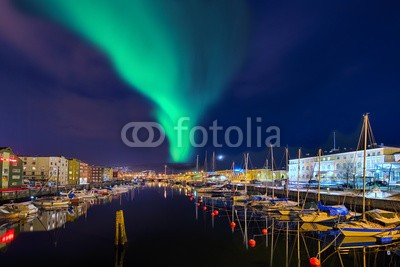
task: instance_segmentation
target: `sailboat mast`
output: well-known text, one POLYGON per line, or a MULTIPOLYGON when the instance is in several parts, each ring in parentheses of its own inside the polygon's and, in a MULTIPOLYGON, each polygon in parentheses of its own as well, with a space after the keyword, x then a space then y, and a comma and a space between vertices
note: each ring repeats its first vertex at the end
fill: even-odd
POLYGON ((215 172, 215 151, 213 151, 212 158, 212 172, 215 172))
POLYGON ((196 173, 200 172, 199 171, 199 155, 197 155, 196 160, 196 173))
POLYGON ((321 179, 320 174, 321 157, 322 151, 323 150, 319 149, 318 154, 318 199, 317 199, 319 204, 320 201, 320 185, 321 179))
POLYGON ((248 162, 248 158, 249 154, 247 153, 245 153, 245 177, 244 176, 245 184, 245 192, 247 196, 247 178, 248 162))
MULTIPOLYGON (((286 184, 285 182, 286 188, 286 196, 289 200, 289 178, 287 175, 286 180, 286 184)), ((288 151, 288 147, 286 147, 286 176, 288 173, 288 164, 289 158, 288 151)))
POLYGON ((275 185, 274 172, 274 160, 273 149, 272 145, 270 145, 271 151, 271 165, 272 181, 272 197, 274 200, 274 189, 275 185))
POLYGON ((298 163, 297 178, 297 199, 298 205, 299 207, 300 199, 299 185, 300 173, 300 162, 301 150, 299 147, 298 154, 298 163))
POLYGON ((366 159, 367 141, 368 123, 368 113, 364 115, 364 144, 363 163, 363 208, 362 212, 363 216, 363 220, 366 220, 365 211, 365 195, 366 171, 366 159))
POLYGON ((266 159, 266 176, 265 191, 265 196, 267 196, 267 193, 268 189, 267 191, 268 187, 268 159, 266 159))
POLYGON ((59 193, 59 186, 58 188, 59 178, 59 167, 57 167, 57 172, 56 187, 56 193, 57 197, 59 193))

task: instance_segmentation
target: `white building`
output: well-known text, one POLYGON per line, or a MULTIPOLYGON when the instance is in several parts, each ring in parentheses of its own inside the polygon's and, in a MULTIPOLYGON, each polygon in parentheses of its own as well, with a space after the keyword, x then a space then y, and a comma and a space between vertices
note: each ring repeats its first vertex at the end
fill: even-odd
POLYGON ((58 178, 58 185, 67 185, 68 181, 68 161, 65 157, 61 156, 36 157, 30 156, 24 156, 20 158, 23 160, 23 178, 31 181, 38 182, 42 182, 46 184, 52 183, 51 184, 55 185, 58 178))
MULTIPOLYGON (((289 180, 296 182, 298 177, 303 182, 318 177, 318 171, 321 176, 321 181, 328 180, 345 180, 351 178, 358 178, 363 176, 363 150, 359 150, 357 151, 345 152, 341 153, 322 155, 319 163, 319 157, 317 156, 289 160, 289 180)), ((393 183, 398 181, 400 184, 400 157, 398 156, 400 152, 400 148, 394 147, 387 147, 383 147, 368 149, 366 157, 366 175, 369 179, 376 180, 382 180, 393 183)))

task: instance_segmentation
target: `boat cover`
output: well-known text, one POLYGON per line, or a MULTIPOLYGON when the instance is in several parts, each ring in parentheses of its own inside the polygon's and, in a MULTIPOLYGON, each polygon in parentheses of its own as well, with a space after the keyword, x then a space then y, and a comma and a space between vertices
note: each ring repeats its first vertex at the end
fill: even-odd
POLYGON ((318 202, 318 208, 320 211, 324 211, 329 213, 332 216, 344 216, 349 214, 349 212, 347 208, 343 205, 326 206, 321 204, 322 203, 318 202))

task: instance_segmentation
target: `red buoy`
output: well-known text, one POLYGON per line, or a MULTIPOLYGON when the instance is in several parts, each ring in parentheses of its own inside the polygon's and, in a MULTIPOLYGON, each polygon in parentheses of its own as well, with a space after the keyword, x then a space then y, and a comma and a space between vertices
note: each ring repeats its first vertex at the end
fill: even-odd
POLYGON ((212 211, 211 216, 215 216, 215 213, 213 212, 212 211))
POLYGON ((320 264, 320 260, 318 259, 319 258, 314 257, 310 258, 310 266, 314 267, 318 267, 322 266, 320 264))
POLYGON ((206 211, 207 209, 207 207, 205 206, 203 206, 203 210, 206 211))
POLYGON ((262 232, 265 236, 268 232, 267 229, 264 228, 263 230, 262 228, 262 232))
POLYGON ((200 203, 195 204, 198 206, 200 206, 200 203))
POLYGON ((190 200, 191 201, 194 199, 191 197, 190 200))
POLYGON ((214 214, 217 215, 218 215, 219 211, 218 213, 218 210, 214 210, 214 214))
POLYGON ((230 226, 233 230, 236 226, 236 223, 235 222, 231 222, 230 225, 230 226))
POLYGON ((255 247, 256 245, 256 241, 254 239, 250 239, 249 241, 249 245, 252 247, 255 247))

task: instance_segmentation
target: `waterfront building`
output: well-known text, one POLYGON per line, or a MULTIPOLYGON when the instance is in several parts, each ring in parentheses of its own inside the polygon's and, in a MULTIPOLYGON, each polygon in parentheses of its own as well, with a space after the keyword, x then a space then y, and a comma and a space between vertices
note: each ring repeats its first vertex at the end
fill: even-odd
POLYGON ((12 187, 20 187, 22 184, 22 170, 23 166, 22 161, 9 147, 0 147, 0 174, 1 172, 0 189, 4 189, 12 187))
POLYGON ((23 178, 28 180, 36 184, 56 185, 58 179, 58 185, 62 186, 67 185, 68 181, 68 161, 65 157, 61 156, 22 156, 23 164, 23 178))
POLYGON ((88 163, 81 161, 80 162, 80 171, 79 184, 88 184, 89 182, 89 168, 88 163))
MULTIPOLYGON (((299 177, 300 182, 305 182, 318 177, 318 171, 320 172, 321 182, 335 180, 349 183, 360 183, 363 173, 363 150, 349 151, 338 153, 330 153, 321 156, 319 165, 319 156, 306 157, 299 159, 296 158, 289 160, 289 180, 295 183, 299 177)), ((367 149, 366 166, 366 170, 367 182, 380 180, 392 184, 400 183, 400 147, 395 147, 382 146, 380 147, 367 149)))
POLYGON ((68 185, 75 185, 79 184, 80 178, 80 165, 81 161, 75 158, 71 158, 73 159, 68 159, 68 185))
POLYGON ((247 174, 245 176, 245 171, 241 169, 240 169, 232 171, 233 170, 223 170, 217 171, 214 173, 221 175, 223 175, 227 177, 232 181, 245 181, 250 182, 256 180, 256 181, 267 182, 271 182, 279 180, 283 180, 287 179, 289 173, 285 170, 258 169, 251 169, 247 170, 247 174))
POLYGON ((111 167, 99 166, 92 166, 90 167, 89 182, 92 183, 100 183, 110 181, 113 179, 113 170, 111 167))

